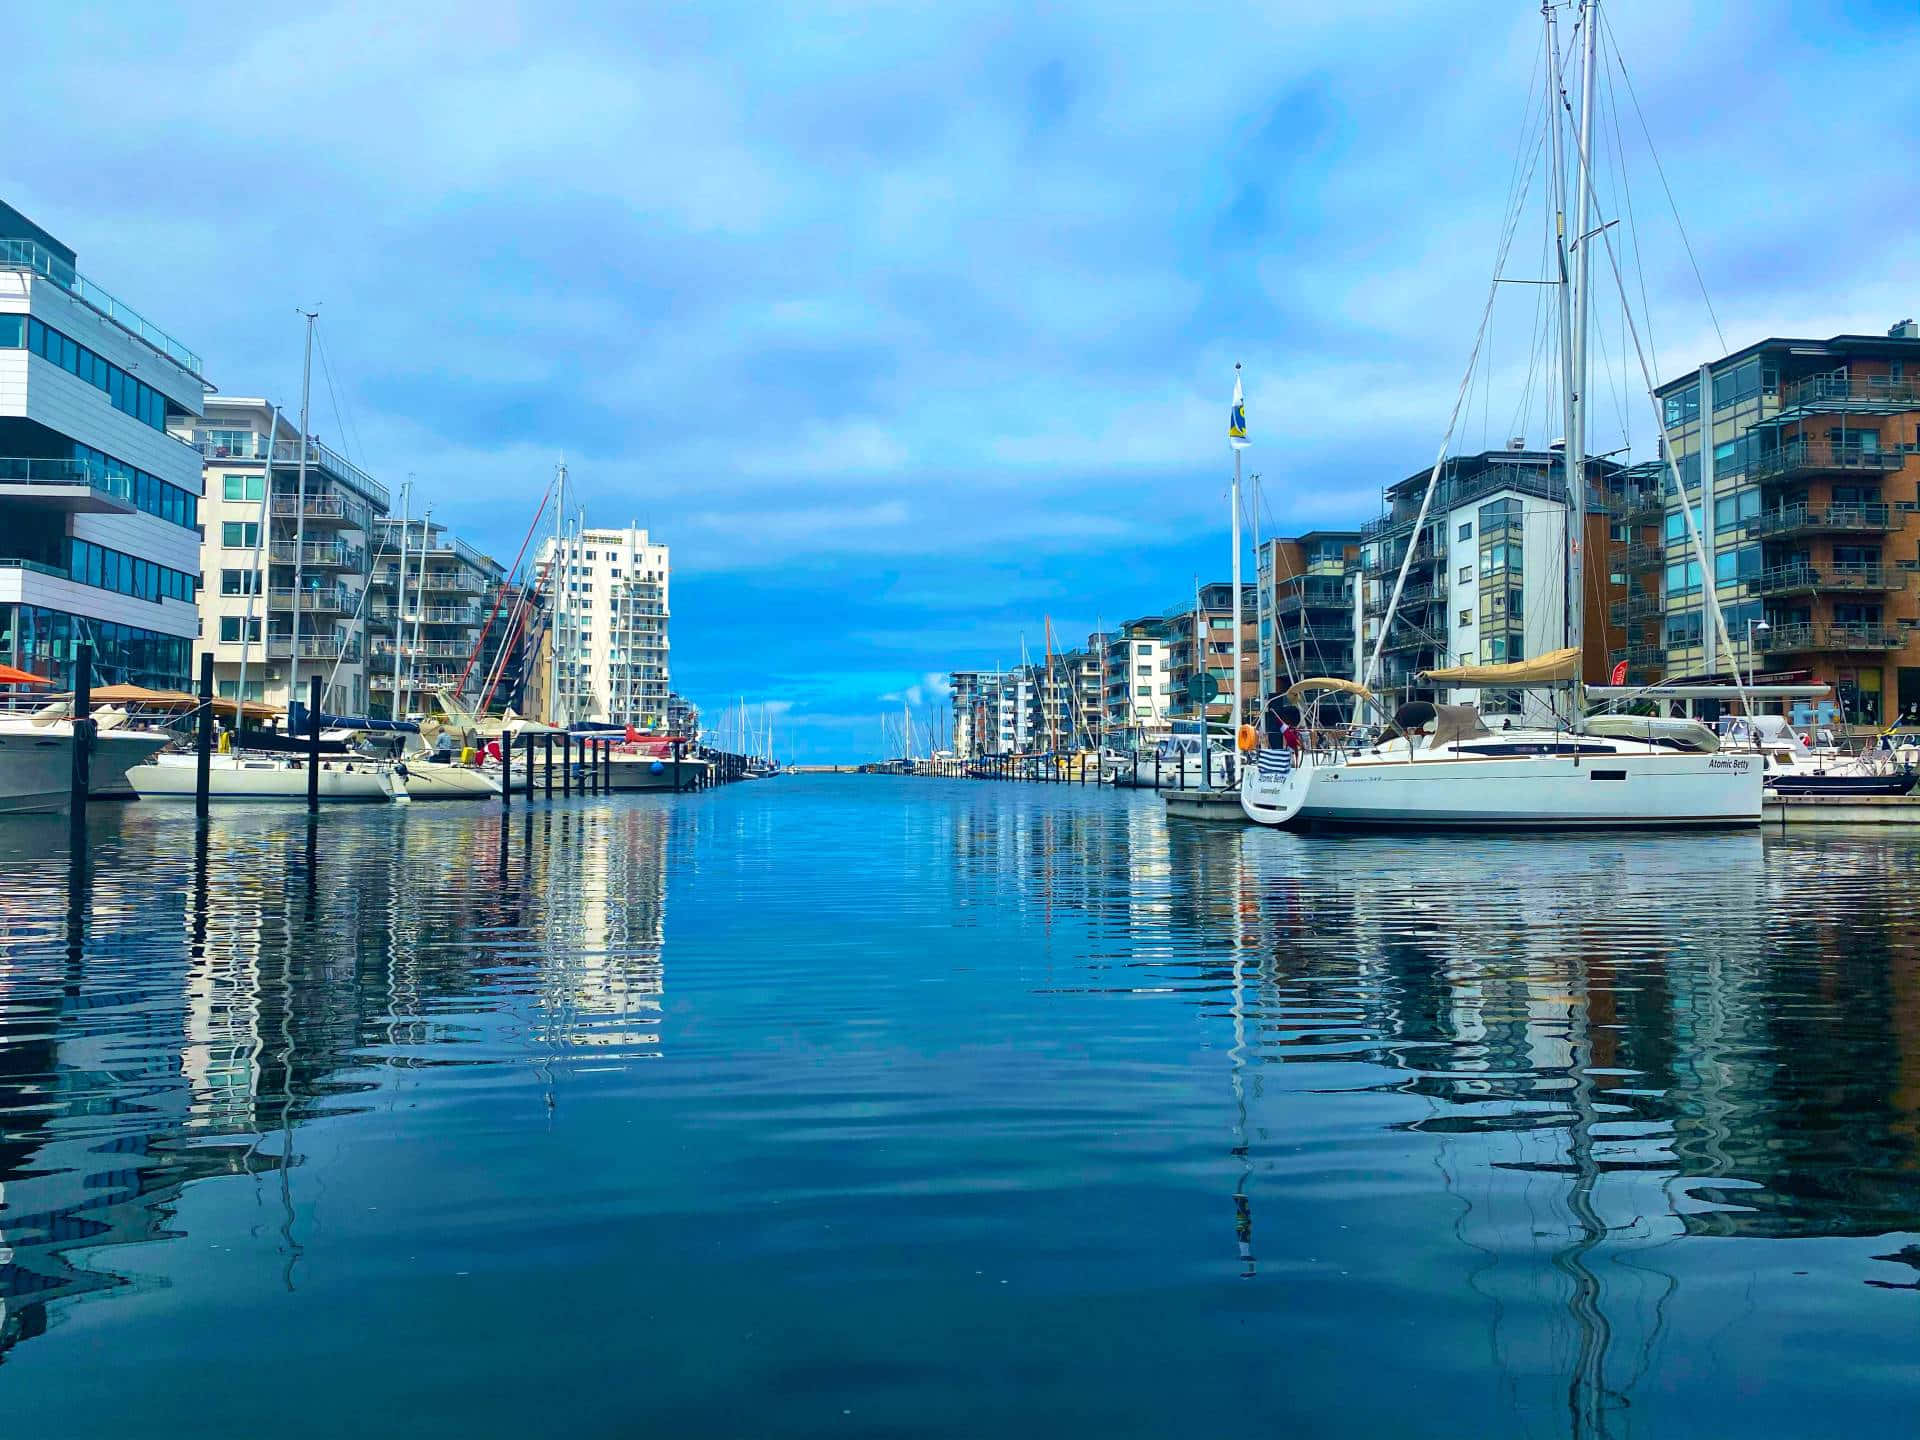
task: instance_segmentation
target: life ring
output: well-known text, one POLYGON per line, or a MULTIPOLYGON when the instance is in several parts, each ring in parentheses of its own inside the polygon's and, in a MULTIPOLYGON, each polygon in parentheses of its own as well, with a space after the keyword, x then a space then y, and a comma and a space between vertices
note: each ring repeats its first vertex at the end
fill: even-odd
POLYGON ((1251 725, 1242 724, 1237 731, 1237 747, 1243 753, 1250 753, 1258 748, 1259 740, 1258 731, 1251 725))

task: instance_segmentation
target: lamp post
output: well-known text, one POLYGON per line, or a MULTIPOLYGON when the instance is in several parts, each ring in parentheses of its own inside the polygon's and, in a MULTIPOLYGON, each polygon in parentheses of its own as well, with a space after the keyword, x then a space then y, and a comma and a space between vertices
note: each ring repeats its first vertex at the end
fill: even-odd
POLYGON ((1748 686, 1749 692, 1754 687, 1757 662, 1754 647, 1754 634, 1769 634, 1771 626, 1763 619, 1755 619, 1749 618, 1747 622, 1747 650, 1749 671, 1748 686))

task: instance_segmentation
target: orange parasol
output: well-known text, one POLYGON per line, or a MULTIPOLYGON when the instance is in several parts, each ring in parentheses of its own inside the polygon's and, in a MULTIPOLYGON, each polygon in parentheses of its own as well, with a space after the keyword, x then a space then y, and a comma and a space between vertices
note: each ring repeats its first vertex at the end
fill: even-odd
POLYGON ((4 664, 0 664, 0 684, 27 685, 43 686, 52 683, 42 677, 4 664))

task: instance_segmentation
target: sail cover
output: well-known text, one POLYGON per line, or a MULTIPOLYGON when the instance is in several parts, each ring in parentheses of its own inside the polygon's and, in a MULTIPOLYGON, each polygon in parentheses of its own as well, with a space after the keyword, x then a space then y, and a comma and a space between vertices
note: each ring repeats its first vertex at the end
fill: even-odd
POLYGON ((1432 682, 1461 686, 1515 687, 1552 685, 1572 682, 1579 677, 1580 650, 1570 647, 1543 654, 1533 659, 1501 664, 1440 668, 1421 672, 1422 679, 1432 682))
POLYGON ((1353 681, 1338 678, 1323 677, 1302 679, 1285 692, 1285 698, 1296 702, 1310 691, 1321 690, 1354 695, 1377 705, 1377 701, 1368 688, 1353 681))

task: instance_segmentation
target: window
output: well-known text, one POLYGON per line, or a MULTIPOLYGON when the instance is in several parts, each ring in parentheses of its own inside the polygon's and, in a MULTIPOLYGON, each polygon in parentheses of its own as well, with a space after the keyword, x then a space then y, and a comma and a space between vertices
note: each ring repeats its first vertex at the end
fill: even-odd
POLYGON ((154 429, 165 430, 166 405, 164 397, 72 340, 33 317, 28 317, 25 335, 27 349, 64 369, 105 394, 112 405, 154 429))
POLYGON ((264 497, 264 476, 254 476, 227 474, 222 479, 224 500, 233 501, 249 500, 257 502, 264 497))
POLYGON ((1479 518, 1483 534, 1490 527, 1497 526, 1507 521, 1519 521, 1523 513, 1523 503, 1518 497, 1502 496, 1480 507, 1479 518))
POLYGON ((1462 608, 1459 613, 1459 624, 1463 626, 1471 626, 1474 622, 1474 611, 1470 608, 1462 608))
POLYGON ((260 638, 260 620, 256 616, 249 621, 246 616, 220 616, 219 637, 222 643, 241 643, 243 623, 247 628, 247 640, 257 643, 260 638))
POLYGON ((1463 667, 1468 666, 1474 663, 1473 653, 1470 651, 1459 651, 1458 664, 1463 667))
POLYGON ((1665 425, 1670 428, 1679 426, 1697 418, 1699 413, 1699 388, 1696 380, 1677 392, 1663 398, 1663 413, 1665 425))
MULTIPOLYGON (((1684 540, 1688 538, 1687 522, 1683 512, 1677 509, 1667 514, 1665 524, 1665 537, 1668 542, 1684 540)), ((1698 504, 1693 506, 1694 525, 1704 531, 1704 505, 1698 504)))
POLYGON ((1458 539, 1461 541, 1470 541, 1473 537, 1473 527, 1471 522, 1460 524, 1458 532, 1458 539))
POLYGON ((1703 626, 1701 614, 1698 610, 1667 615, 1665 625, 1665 643, 1668 648, 1683 648, 1702 645, 1703 626))
POLYGON ((1507 591, 1507 607, 1509 618, 1515 620, 1523 619, 1523 591, 1517 587, 1507 591))
POLYGON ((223 569, 221 576, 221 594, 231 596, 259 594, 258 573, 247 570, 223 569))
POLYGON ((1484 548, 1481 558, 1481 575, 1487 576, 1502 572, 1519 573, 1523 568, 1523 550, 1519 544, 1496 544, 1484 548))
POLYGON ((1458 581, 1462 584, 1471 584, 1474 579, 1474 570, 1472 564, 1460 566, 1458 574, 1458 581))
POLYGON ((227 548, 254 548, 259 543, 259 527, 257 522, 229 522, 222 522, 222 547, 227 548))
POLYGON ((592 561, 597 558, 595 550, 586 550, 584 558, 588 561, 592 561))

